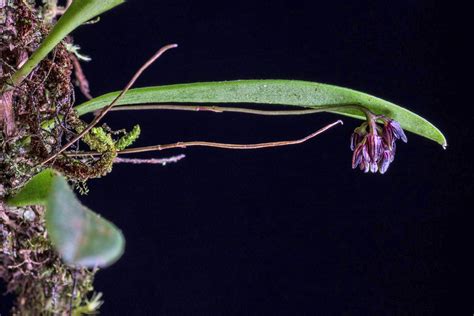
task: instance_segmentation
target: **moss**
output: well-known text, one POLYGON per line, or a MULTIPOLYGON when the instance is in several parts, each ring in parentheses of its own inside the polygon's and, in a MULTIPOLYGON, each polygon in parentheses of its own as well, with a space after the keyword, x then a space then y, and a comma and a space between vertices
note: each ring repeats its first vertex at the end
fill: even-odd
MULTIPOLYGON (((71 111, 74 101, 71 54, 66 48, 66 43, 72 44, 72 38, 67 38, 64 43, 59 44, 49 56, 39 64, 32 75, 15 90, 12 101, 16 130, 13 135, 6 135, 0 130, 0 279, 4 279, 8 292, 18 295, 11 315, 80 315, 95 313, 102 303, 100 294, 94 293, 93 281, 96 270, 75 269, 64 264, 53 249, 49 241, 44 222, 44 209, 40 207, 12 208, 4 204, 4 197, 18 189, 28 180, 42 169, 38 163, 58 151, 65 142, 87 125, 71 111), (47 121, 55 122, 50 129, 44 129, 41 124, 47 121)), ((4 84, 12 74, 20 60, 35 50, 54 22, 54 18, 44 19, 46 11, 22 0, 7 1, 7 7, 2 8, 0 47, 2 58, 0 66, 0 84, 4 84)), ((101 157, 76 159, 61 155, 52 166, 64 173, 80 192, 87 193, 86 180, 103 176, 110 172, 118 151, 134 142, 141 131, 137 125, 131 132, 119 137, 117 133, 105 126, 93 128, 82 140, 92 150, 102 153, 101 157)))
POLYGON ((127 133, 118 140, 115 144, 115 148, 118 150, 122 150, 132 145, 138 138, 141 132, 140 126, 139 125, 135 125, 131 131, 127 133))
POLYGON ((88 305, 88 298, 93 297, 93 279, 96 271, 84 269, 74 269, 63 264, 52 248, 44 228, 44 209, 40 207, 10 208, 0 202, 0 260, 2 264, 0 271, 0 277, 6 281, 8 291, 16 294, 17 298, 15 306, 12 311, 12 315, 41 315, 68 314, 71 302, 73 310, 88 305))

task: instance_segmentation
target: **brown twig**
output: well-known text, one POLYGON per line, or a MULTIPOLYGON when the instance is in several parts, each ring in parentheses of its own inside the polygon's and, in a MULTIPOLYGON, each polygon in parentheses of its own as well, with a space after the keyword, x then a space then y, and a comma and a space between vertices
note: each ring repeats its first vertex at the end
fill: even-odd
POLYGON ((78 141, 86 134, 95 126, 99 123, 99 122, 110 110, 126 93, 133 85, 136 81, 147 68, 152 64, 162 55, 167 51, 178 46, 177 44, 171 44, 163 47, 154 54, 135 74, 118 96, 106 107, 101 110, 101 111, 94 119, 84 130, 74 137, 65 145, 57 152, 42 162, 41 161, 40 165, 44 165, 56 158, 56 157, 78 141))
MULTIPOLYGON (((171 144, 157 145, 142 147, 126 149, 118 152, 118 154, 127 154, 148 152, 155 151, 160 151, 170 149, 192 147, 192 146, 209 147, 238 150, 246 150, 268 148, 277 147, 300 144, 305 142, 313 138, 338 124, 343 124, 342 120, 338 120, 301 139, 286 141, 281 141, 252 144, 233 144, 212 142, 200 141, 180 142, 171 144)), ((67 156, 79 157, 90 156, 99 156, 103 154, 96 152, 68 152, 67 156)))

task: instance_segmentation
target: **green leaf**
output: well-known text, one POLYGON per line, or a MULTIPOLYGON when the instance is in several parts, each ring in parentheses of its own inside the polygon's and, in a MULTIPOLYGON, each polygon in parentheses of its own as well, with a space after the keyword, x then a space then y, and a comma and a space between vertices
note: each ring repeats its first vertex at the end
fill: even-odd
POLYGON ((22 67, 12 76, 10 84, 15 86, 22 82, 25 77, 49 54, 57 44, 76 28, 86 22, 103 13, 124 2, 124 0, 74 0, 69 8, 59 20, 39 47, 22 67))
POLYGON ((16 194, 12 197, 6 200, 8 205, 19 207, 30 205, 45 205, 50 192, 53 179, 57 173, 51 169, 46 169, 35 176, 16 194))
MULTIPOLYGON (((130 90, 118 101, 117 105, 172 102, 177 103, 246 103, 284 105, 290 105, 309 108, 321 108, 333 105, 342 105, 355 104, 363 106, 377 114, 383 114, 398 121, 404 129, 439 143, 443 146, 447 145, 444 135, 433 125, 425 119, 406 109, 392 103, 365 93, 337 86, 311 82, 288 80, 243 80, 239 81, 213 82, 182 84, 134 89, 130 90)), ((103 108, 112 102, 119 92, 113 92, 90 100, 76 107, 78 114, 82 115, 103 108)), ((360 111, 350 108, 337 108, 326 111, 360 119, 366 119, 360 111)))
POLYGON ((121 232, 111 223, 85 207, 79 202, 63 177, 55 177, 52 184, 52 189, 47 202, 46 221, 46 225, 49 236, 56 249, 61 255, 62 259, 68 264, 86 267, 105 266, 109 265, 118 260, 123 253, 125 241, 121 232))
POLYGON ((67 183, 66 179, 51 169, 47 169, 32 178, 18 193, 8 200, 8 204, 13 206, 42 205, 46 206, 45 218, 48 235, 54 247, 61 257, 67 264, 85 267, 103 267, 111 264, 120 258, 123 253, 125 242, 123 235, 117 227, 81 204, 67 183))

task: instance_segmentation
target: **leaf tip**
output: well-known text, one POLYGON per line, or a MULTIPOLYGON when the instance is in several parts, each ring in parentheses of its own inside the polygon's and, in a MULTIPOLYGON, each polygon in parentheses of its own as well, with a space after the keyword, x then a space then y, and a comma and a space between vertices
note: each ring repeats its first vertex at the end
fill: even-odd
POLYGON ((444 135, 440 132, 441 137, 441 141, 438 143, 442 146, 443 150, 447 150, 448 145, 447 140, 444 135))

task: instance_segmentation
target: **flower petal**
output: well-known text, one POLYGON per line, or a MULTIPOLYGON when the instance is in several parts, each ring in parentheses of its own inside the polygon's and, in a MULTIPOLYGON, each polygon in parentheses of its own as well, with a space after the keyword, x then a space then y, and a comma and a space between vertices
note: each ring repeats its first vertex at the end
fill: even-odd
POLYGON ((398 122, 394 120, 390 120, 389 123, 389 124, 393 130, 393 132, 394 136, 398 139, 400 139, 404 142, 407 143, 407 138, 403 130, 398 122))
POLYGON ((382 159, 379 165, 379 172, 382 174, 384 174, 387 170, 390 164, 393 160, 393 156, 389 150, 385 150, 383 154, 382 159))

